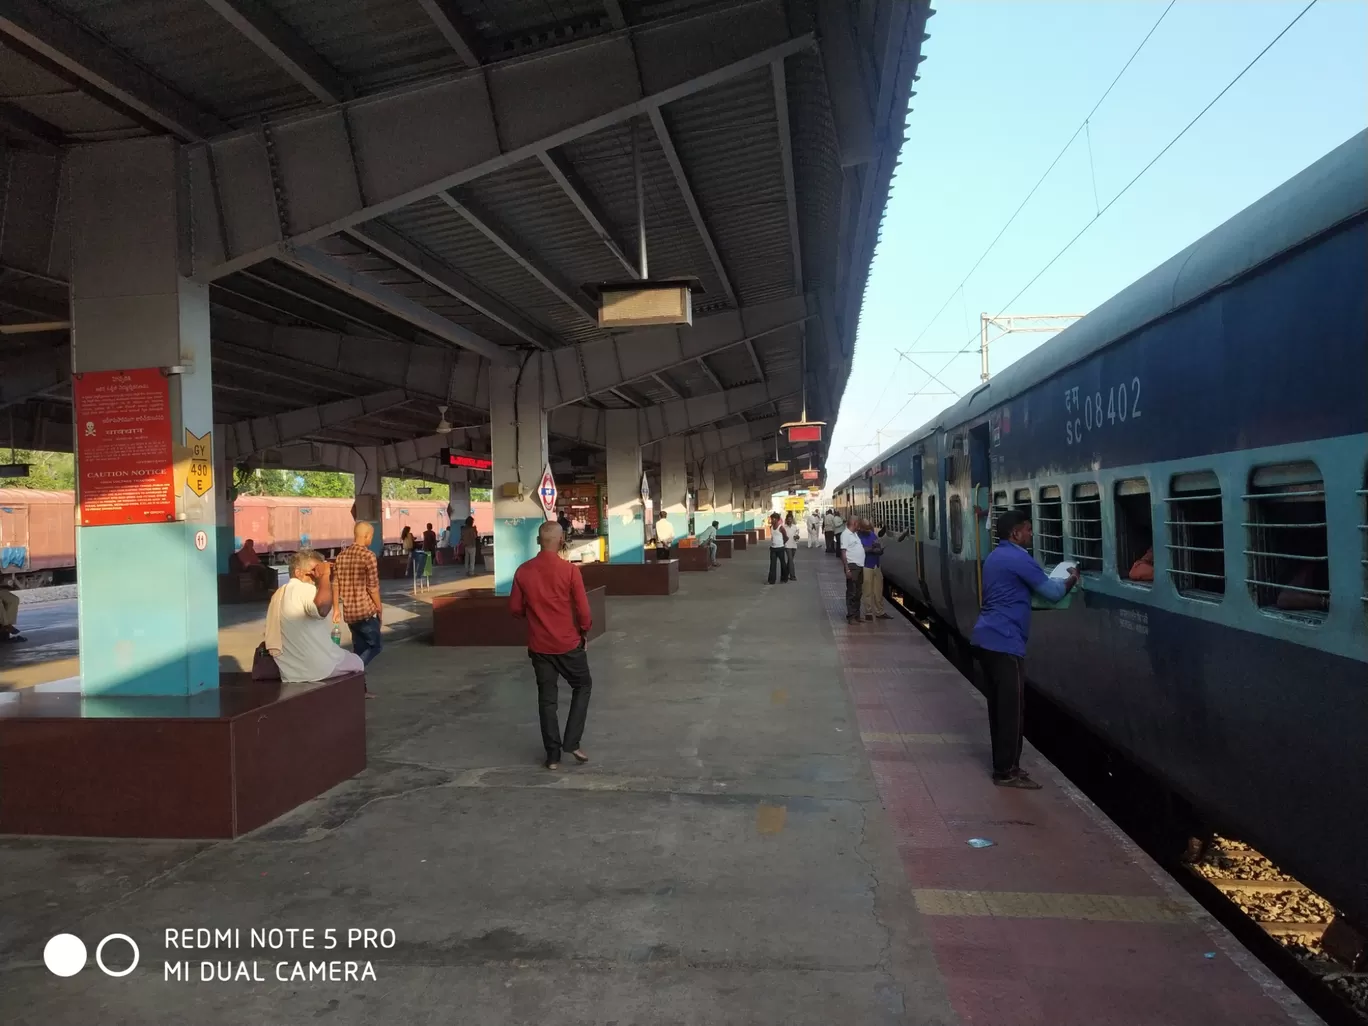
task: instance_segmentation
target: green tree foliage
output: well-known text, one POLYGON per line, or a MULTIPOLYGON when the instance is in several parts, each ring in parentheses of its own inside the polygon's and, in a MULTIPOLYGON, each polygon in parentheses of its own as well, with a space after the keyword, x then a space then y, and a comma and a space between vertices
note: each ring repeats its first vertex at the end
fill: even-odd
POLYGON ((471 487, 470 490, 470 498, 472 502, 492 502, 492 489, 471 487))
POLYGON ((299 471, 265 468, 244 471, 238 470, 235 474, 234 485, 236 494, 243 495, 352 498, 354 492, 353 476, 349 474, 329 471, 299 471))
POLYGON ((445 502, 449 501, 449 485, 412 479, 384 478, 382 482, 382 496, 388 499, 434 501, 445 502), (430 494, 422 495, 417 491, 421 487, 431 488, 430 494))
POLYGON ((0 478, 0 486, 55 491, 72 491, 75 486, 74 459, 71 453, 24 450, 13 450, 9 452, 0 451, 0 463, 30 464, 29 475, 23 478, 0 478))

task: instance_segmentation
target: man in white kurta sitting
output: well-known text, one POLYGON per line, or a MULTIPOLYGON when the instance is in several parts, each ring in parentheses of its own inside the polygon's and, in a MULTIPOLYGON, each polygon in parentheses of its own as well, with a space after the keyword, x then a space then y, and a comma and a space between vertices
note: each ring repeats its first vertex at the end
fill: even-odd
POLYGON ((274 657, 284 683, 314 682, 345 673, 365 671, 360 657, 332 642, 332 613, 334 605, 330 566, 321 554, 305 548, 290 559, 290 578, 273 598, 267 614, 266 646, 274 657))

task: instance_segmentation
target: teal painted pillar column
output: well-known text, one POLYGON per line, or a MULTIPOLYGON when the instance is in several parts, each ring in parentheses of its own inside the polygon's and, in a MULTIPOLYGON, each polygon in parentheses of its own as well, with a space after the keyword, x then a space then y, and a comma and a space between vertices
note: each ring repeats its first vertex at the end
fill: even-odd
POLYGON ((659 503, 674 532, 676 541, 688 535, 688 496, 689 486, 687 464, 687 444, 683 436, 670 436, 660 442, 661 479, 659 503))
POLYGON ((537 554, 537 532, 546 518, 538 496, 541 475, 548 462, 547 418, 541 402, 543 364, 540 357, 533 355, 520 370, 518 366, 490 366, 490 383, 493 526, 494 594, 510 595, 513 577, 519 565, 537 554))
POLYGON ((725 537, 732 534, 735 526, 733 488, 730 467, 715 471, 714 482, 717 494, 714 504, 714 517, 719 523, 718 534, 725 537))
POLYGON ((240 547, 241 541, 235 534, 235 523, 233 481, 234 469, 233 462, 226 457, 228 425, 215 425, 213 451, 216 540, 216 569, 219 574, 229 573, 229 556, 240 547))
POLYGON ((745 492, 744 479, 735 467, 730 472, 733 501, 733 533, 742 533, 745 529, 745 492))
MULTIPOLYGON (((353 455, 354 503, 352 513, 355 522, 369 522, 373 529, 372 540, 369 547, 378 557, 383 554, 385 524, 383 508, 383 495, 381 465, 378 448, 373 447, 357 447, 353 455)), ((414 529, 421 541, 422 524, 414 529)))
POLYGON ((218 688, 218 492, 227 483, 197 472, 187 480, 192 450, 211 468, 216 461, 212 413, 209 287, 189 280, 182 256, 190 251, 178 143, 162 137, 72 146, 66 151, 72 232, 71 308, 73 389, 87 397, 76 401, 78 619, 81 691, 84 696, 185 696, 218 688), (123 448, 110 443, 116 430, 123 448))
POLYGON ((641 457, 639 415, 636 410, 605 410, 607 473, 606 529, 608 561, 612 563, 644 563, 645 522, 641 491, 643 474, 641 457))
POLYGON ((695 534, 701 533, 716 519, 715 506, 717 499, 715 491, 715 476, 713 468, 705 461, 700 461, 697 470, 697 502, 694 519, 695 534))

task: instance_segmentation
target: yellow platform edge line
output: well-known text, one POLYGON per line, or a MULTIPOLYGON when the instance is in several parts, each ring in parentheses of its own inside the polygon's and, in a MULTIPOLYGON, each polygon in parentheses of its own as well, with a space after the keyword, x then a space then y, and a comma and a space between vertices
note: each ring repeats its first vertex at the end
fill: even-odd
POLYGON ((949 916, 987 916, 1005 918, 1030 918, 1112 922, 1153 923, 1187 922, 1191 918, 1183 905, 1170 899, 1159 897, 1038 892, 1016 892, 916 889, 913 894, 918 908, 924 915, 949 916))

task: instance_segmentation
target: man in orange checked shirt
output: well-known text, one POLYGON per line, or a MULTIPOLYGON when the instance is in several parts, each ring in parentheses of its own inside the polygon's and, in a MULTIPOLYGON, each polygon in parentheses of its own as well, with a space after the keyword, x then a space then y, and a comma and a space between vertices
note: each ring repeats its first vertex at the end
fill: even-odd
POLYGON ((592 626, 591 611, 579 568, 560 556, 564 532, 556 521, 542 523, 537 534, 540 553, 517 568, 510 597, 510 613, 528 621, 528 649, 537 682, 540 725, 546 754, 545 766, 549 771, 558 769, 563 750, 568 751, 581 764, 589 760, 581 745, 592 685, 584 639, 592 626), (572 697, 563 740, 559 727, 557 687, 561 676, 572 687, 572 697))

